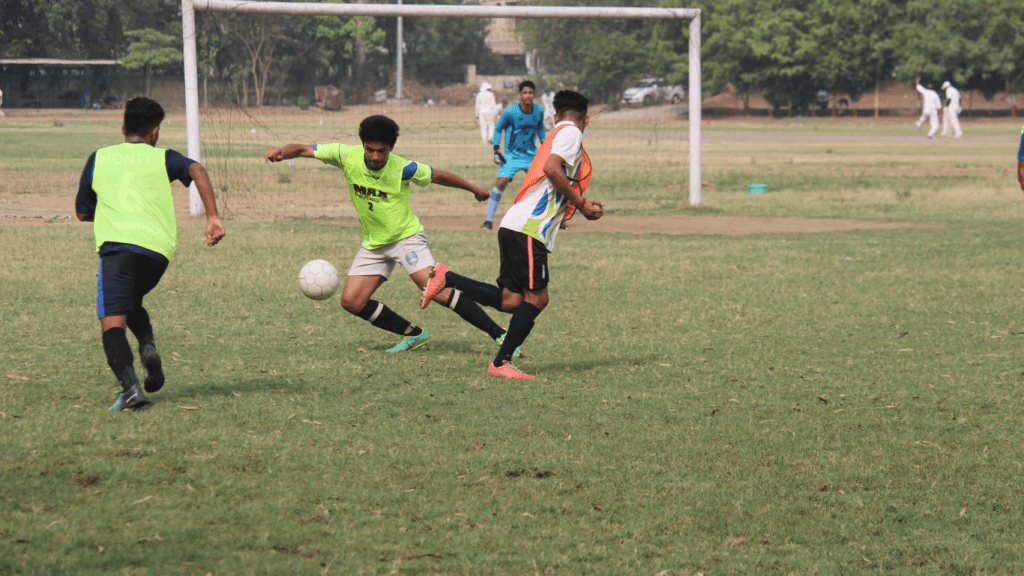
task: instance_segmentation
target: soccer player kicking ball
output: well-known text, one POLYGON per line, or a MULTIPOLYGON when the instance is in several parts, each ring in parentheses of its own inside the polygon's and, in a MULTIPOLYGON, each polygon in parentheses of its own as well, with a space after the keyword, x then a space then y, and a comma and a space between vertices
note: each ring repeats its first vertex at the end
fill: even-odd
POLYGON ((495 162, 499 165, 498 176, 494 187, 491 191, 485 222, 481 226, 481 230, 492 230, 494 217, 504 191, 519 171, 527 172, 538 149, 536 143, 545 141, 544 112, 542 107, 534 104, 535 84, 528 80, 520 83, 519 88, 520 103, 505 109, 494 129, 493 138, 495 162), (503 132, 505 144, 505 155, 500 152, 503 132))
MULTIPOLYGON (((278 162, 296 157, 315 158, 343 170, 364 236, 363 242, 350 267, 341 298, 342 308, 379 328, 403 336, 402 340, 387 351, 393 353, 416 349, 430 341, 429 333, 405 319, 380 302, 370 298, 387 279, 399 262, 421 290, 426 286, 434 262, 422 224, 410 208, 410 182, 422 187, 432 183, 468 190, 481 202, 488 199, 489 191, 453 174, 391 154, 399 135, 399 124, 387 117, 378 115, 364 118, 359 127, 360 147, 337 144, 288 144, 282 148, 272 147, 265 152, 266 162, 278 162)), ((436 302, 448 307, 469 323, 485 332, 500 345, 506 333, 471 298, 463 298, 456 289, 433 295, 436 302)))
POLYGON ((495 286, 458 275, 439 262, 434 268, 422 300, 423 309, 444 289, 455 288, 479 303, 512 314, 508 331, 499 352, 487 369, 491 376, 513 379, 535 379, 514 366, 511 361, 515 350, 522 345, 534 326, 535 320, 548 303, 547 285, 549 281, 547 254, 553 250, 560 223, 579 209, 588 220, 595 220, 603 216, 603 203, 582 197, 590 181, 591 171, 590 159, 582 146, 583 133, 589 122, 587 98, 573 91, 559 91, 554 98, 556 126, 534 158, 517 198, 502 219, 498 233, 500 256, 500 273, 495 286))
POLYGON ((170 182, 178 180, 187 186, 195 182, 207 215, 206 232, 207 246, 215 246, 226 234, 218 213, 211 183, 204 166, 174 151, 155 148, 164 111, 157 102, 141 96, 127 102, 122 129, 126 143, 103 148, 90 155, 83 172, 76 200, 76 216, 81 221, 93 221, 96 247, 99 257, 97 312, 102 327, 102 340, 108 363, 123 388, 110 411, 135 410, 151 404, 140 385, 134 369, 134 359, 125 329, 130 329, 138 341, 140 356, 146 372, 144 381, 145 393, 161 390, 165 380, 149 316, 142 304, 143 299, 159 282, 176 250, 176 220, 170 182))

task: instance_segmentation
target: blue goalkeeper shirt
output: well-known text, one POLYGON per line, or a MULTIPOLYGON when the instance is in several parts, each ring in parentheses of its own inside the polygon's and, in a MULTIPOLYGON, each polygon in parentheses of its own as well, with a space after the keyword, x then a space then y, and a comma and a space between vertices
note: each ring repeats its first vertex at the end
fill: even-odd
POLYGON ((504 155, 510 160, 514 159, 530 161, 537 152, 537 141, 543 142, 546 135, 543 122, 544 114, 543 108, 535 103, 532 107, 532 111, 528 114, 523 112, 520 104, 515 104, 504 111, 495 127, 492 141, 496 145, 501 144, 503 132, 505 137, 504 155))

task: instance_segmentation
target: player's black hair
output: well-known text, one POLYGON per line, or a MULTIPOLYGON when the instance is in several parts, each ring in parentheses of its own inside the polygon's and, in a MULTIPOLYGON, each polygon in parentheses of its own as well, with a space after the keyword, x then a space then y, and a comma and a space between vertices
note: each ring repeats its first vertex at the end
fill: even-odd
POLYGON ((536 93, 536 89, 535 85, 532 81, 528 80, 524 80, 519 84, 518 91, 521 92, 526 87, 533 89, 536 93))
POLYGON ((376 115, 365 118, 360 124, 358 134, 362 143, 373 142, 381 143, 391 147, 395 146, 399 133, 399 126, 394 120, 382 115, 376 115))
POLYGON ((560 114, 566 111, 572 111, 577 113, 581 116, 586 116, 588 111, 589 101, 586 97, 577 92, 568 90, 563 90, 556 93, 553 100, 553 106, 556 114, 560 114))
POLYGON ((159 103, 146 97, 138 97, 126 102, 124 117, 124 124, 126 135, 145 137, 152 129, 159 126, 165 117, 165 112, 159 103))

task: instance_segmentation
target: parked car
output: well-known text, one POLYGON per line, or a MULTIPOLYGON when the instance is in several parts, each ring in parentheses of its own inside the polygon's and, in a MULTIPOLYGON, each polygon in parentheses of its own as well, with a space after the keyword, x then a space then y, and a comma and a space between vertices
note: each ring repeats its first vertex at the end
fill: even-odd
POLYGON ((669 102, 673 104, 677 104, 685 99, 685 90, 680 86, 671 86, 662 78, 644 78, 636 86, 627 89, 622 93, 621 101, 627 104, 634 104, 651 105, 661 102, 669 102))

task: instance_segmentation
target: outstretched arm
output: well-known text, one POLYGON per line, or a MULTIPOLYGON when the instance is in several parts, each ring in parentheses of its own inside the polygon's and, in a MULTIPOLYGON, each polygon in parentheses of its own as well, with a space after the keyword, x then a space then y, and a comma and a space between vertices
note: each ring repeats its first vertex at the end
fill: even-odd
POLYGON ((298 157, 314 158, 313 146, 308 144, 288 144, 282 148, 276 147, 271 147, 266 151, 265 158, 266 162, 277 162, 298 157))
POLYGON ((207 218, 206 235, 208 242, 208 246, 214 246, 226 235, 226 231, 219 217, 211 181, 205 168, 200 163, 193 163, 189 168, 189 174, 196 186, 198 192, 203 203, 207 218))
POLYGON ((448 187, 459 188, 472 192, 478 201, 483 202, 489 199, 490 193, 487 189, 477 186, 457 175, 446 171, 434 169, 431 182, 448 187))
POLYGON ((1022 191, 1024 191, 1024 161, 1018 160, 1018 180, 1021 186, 1022 191))
POLYGON ((564 159, 555 154, 550 154, 544 166, 544 172, 555 187, 567 197, 569 203, 574 206, 589 220, 595 220, 603 216, 603 203, 584 198, 573 189, 571 181, 564 173, 562 167, 565 163, 564 159))

